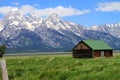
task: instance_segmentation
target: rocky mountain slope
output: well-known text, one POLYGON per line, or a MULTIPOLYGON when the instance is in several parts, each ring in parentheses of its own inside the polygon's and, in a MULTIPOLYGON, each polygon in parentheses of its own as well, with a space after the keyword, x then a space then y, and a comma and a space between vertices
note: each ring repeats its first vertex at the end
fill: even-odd
POLYGON ((88 28, 85 27, 79 24, 76 24, 72 22, 66 21, 61 18, 56 14, 55 13, 51 15, 47 18, 41 18, 35 15, 36 14, 31 14, 24 16, 23 17, 18 9, 12 9, 0 22, 0 44, 6 44, 8 49, 19 49, 23 50, 23 49, 27 50, 31 50, 48 51, 70 51, 80 40, 87 39, 98 39, 106 41, 109 44, 114 48, 117 49, 119 49, 120 43, 120 23, 116 24, 107 24, 100 26, 95 26, 88 28))
POLYGON ((98 26, 94 26, 88 29, 96 31, 105 32, 110 34, 118 38, 120 38, 120 21, 119 23, 113 24, 106 24, 98 26))

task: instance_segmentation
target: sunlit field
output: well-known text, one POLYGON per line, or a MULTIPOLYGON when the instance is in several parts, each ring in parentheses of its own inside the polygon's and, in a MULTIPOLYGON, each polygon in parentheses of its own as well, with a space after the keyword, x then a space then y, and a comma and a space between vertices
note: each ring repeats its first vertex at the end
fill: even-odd
MULTIPOLYGON (((64 54, 58 55, 46 55, 28 56, 8 56, 1 59, 6 59, 7 65, 8 74, 9 80, 120 80, 120 55, 114 55, 114 57, 112 58, 77 58, 72 58, 72 55, 70 54, 62 55, 64 54)), ((2 80, 1 78, 0 76, 0 80, 2 80)))

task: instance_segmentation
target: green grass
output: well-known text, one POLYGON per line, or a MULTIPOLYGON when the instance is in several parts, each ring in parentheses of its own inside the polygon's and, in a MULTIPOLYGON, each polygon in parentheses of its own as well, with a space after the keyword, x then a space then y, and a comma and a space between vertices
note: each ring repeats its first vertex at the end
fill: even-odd
MULTIPOLYGON (((73 56, 69 55, 40 55, 38 56, 12 56, 4 57, 5 60, 6 58, 7 64, 7 68, 8 72, 9 80, 120 80, 120 55, 116 55, 112 58, 96 58, 92 59, 82 58, 83 59, 79 58, 76 59, 71 57, 73 56)), ((0 80, 2 80, 1 78, 0 76, 0 80)))

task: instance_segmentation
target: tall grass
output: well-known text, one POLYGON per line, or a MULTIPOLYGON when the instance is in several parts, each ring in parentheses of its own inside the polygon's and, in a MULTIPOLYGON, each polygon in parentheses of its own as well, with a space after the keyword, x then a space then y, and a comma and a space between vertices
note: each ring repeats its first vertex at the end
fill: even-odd
MULTIPOLYGON (((7 65, 9 80, 120 80, 120 60, 120 55, 116 55, 115 57, 111 58, 96 58, 92 59, 82 58, 83 59, 79 58, 76 59, 71 57, 71 55, 60 55, 56 56, 52 55, 53 56, 47 55, 43 55, 39 56, 21 56, 9 57, 5 57, 6 61, 7 61, 7 65)), ((2 80, 1 77, 0 80, 2 80)))

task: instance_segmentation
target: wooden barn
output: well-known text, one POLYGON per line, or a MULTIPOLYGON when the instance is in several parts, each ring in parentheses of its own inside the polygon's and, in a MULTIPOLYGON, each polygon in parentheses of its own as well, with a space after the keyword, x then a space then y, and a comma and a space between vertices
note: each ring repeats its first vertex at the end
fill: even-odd
POLYGON ((79 42, 73 49, 73 53, 72 54, 74 58, 88 58, 103 57, 112 57, 113 55, 113 50, 108 44, 101 40, 83 40, 79 42))

